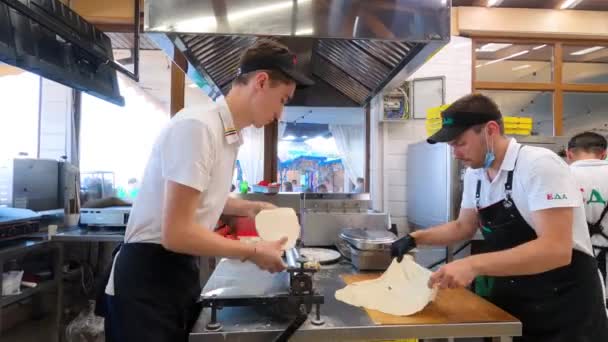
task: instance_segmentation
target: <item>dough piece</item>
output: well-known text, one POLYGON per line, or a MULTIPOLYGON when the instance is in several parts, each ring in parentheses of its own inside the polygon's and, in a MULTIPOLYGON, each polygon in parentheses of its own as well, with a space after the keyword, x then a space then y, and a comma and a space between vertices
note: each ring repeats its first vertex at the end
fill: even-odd
POLYGON ((295 247, 298 238, 300 234, 300 226, 295 211, 291 208, 279 208, 275 209, 263 210, 256 215, 255 220, 255 224, 257 232, 261 239, 267 241, 275 241, 279 240, 283 237, 287 237, 288 241, 284 244, 283 249, 286 250, 295 247))
POLYGON ((432 272, 424 268, 413 261, 413 257, 406 255, 400 264, 395 258, 383 275, 376 279, 357 282, 335 292, 335 298, 348 304, 380 311, 389 314, 403 316, 411 315, 420 311, 431 301, 435 298, 437 290, 428 288, 428 282, 432 272))

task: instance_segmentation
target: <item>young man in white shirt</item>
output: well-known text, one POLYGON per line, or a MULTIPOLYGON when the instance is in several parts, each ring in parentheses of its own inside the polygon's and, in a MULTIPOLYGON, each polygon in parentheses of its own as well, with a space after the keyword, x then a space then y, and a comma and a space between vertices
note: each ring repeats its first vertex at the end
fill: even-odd
MULTIPOLYGON (((606 285, 608 270, 607 266, 608 256, 608 162, 606 158, 607 141, 605 137, 593 132, 583 132, 572 137, 568 144, 568 148, 566 152, 571 171, 575 177, 582 193, 584 206, 592 244, 600 272, 606 285)), ((606 290, 603 295, 606 297, 606 290)))
POLYGON ((456 159, 463 161, 468 168, 464 180, 463 198, 458 219, 445 224, 416 231, 394 242, 391 253, 398 258, 417 245, 448 245, 472 238, 479 228, 484 236, 484 247, 489 252, 470 256, 446 264, 431 276, 429 287, 452 288, 469 286, 476 276, 494 277, 490 300, 523 322, 523 336, 514 340, 531 342, 568 341, 608 341, 608 319, 602 304, 602 292, 585 220, 580 193, 565 162, 548 149, 521 145, 504 135, 502 116, 496 104, 485 95, 473 94, 459 99, 442 113, 442 129, 428 139, 429 143, 443 142, 451 145, 456 159))
POLYGON ((311 85, 312 81, 296 70, 296 57, 285 46, 270 40, 261 40, 243 54, 233 86, 225 98, 201 107, 183 109, 175 115, 156 141, 146 167, 140 190, 131 212, 125 235, 125 241, 114 259, 102 304, 106 304, 106 341, 118 342, 153 341, 187 341, 189 332, 200 311, 196 302, 201 292, 196 256, 216 256, 249 260, 268 272, 279 272, 285 268, 281 255, 282 246, 286 239, 273 242, 259 242, 253 245, 223 238, 212 231, 221 214, 237 215, 254 217, 260 210, 275 207, 263 202, 252 202, 228 197, 238 150, 241 143, 240 130, 248 126, 262 127, 280 118, 285 104, 292 98, 297 85, 311 85))

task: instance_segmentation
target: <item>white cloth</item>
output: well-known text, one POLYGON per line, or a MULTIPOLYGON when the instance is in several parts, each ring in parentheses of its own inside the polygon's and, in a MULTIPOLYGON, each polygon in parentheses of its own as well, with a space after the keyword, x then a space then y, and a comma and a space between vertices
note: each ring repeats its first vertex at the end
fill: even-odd
MULTIPOLYGON (((607 204, 608 198, 608 161, 604 160, 593 159, 589 160, 582 160, 574 162, 569 166, 576 179, 583 197, 583 201, 587 220, 590 223, 596 223, 599 219, 602 212, 607 204)), ((608 240, 599 234, 590 238, 593 246, 599 246, 608 247, 608 240)), ((608 235, 608 213, 601 222, 604 228, 604 232, 608 235)), ((604 292, 606 298, 608 291, 608 277, 602 280, 606 287, 604 292)), ((593 250, 597 254, 600 250, 593 250)), ((606 260, 608 265, 608 254, 606 260)))
POLYGON ((243 174, 243 179, 247 181, 249 185, 255 184, 264 179, 264 128, 258 128, 252 126, 241 129, 241 136, 243 140, 243 143, 239 150, 238 157, 243 174))
MULTIPOLYGON (((164 206, 165 186, 167 180, 182 184, 200 191, 202 195, 196 211, 196 222, 210 229, 214 228, 222 212, 229 194, 236 158, 241 142, 240 134, 235 130, 230 110, 222 98, 217 102, 198 107, 186 108, 177 113, 163 130, 154 145, 145 170, 139 193, 131 211, 125 234, 125 243, 143 242, 161 244, 161 233, 162 211, 164 206)), ((114 295, 114 264, 106 288, 106 294, 114 295)))
MULTIPOLYGON (((330 124, 329 129, 335 141, 336 145, 347 175, 352 184, 357 184, 357 178, 360 178, 364 177, 365 157, 365 130, 359 125, 338 125, 330 124)), ((344 191, 349 193, 349 189, 345 187, 344 191)))
POLYGON ((481 179, 480 207, 484 208, 505 199, 505 185, 508 172, 514 169, 512 198, 524 220, 537 232, 531 219, 532 212, 549 208, 566 207, 572 207, 574 211, 573 216, 573 248, 593 256, 580 190, 577 186, 574 178, 571 174, 566 163, 555 153, 545 148, 526 146, 520 150, 521 144, 511 139, 499 172, 491 183, 484 169, 467 169, 464 180, 464 189, 461 207, 476 209, 475 197, 477 180, 481 179))

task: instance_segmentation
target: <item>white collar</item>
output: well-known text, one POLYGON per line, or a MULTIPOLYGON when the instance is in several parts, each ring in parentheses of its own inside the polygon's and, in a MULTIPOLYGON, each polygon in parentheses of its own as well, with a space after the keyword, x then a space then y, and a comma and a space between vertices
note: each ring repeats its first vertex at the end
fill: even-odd
POLYGON ((238 143, 239 147, 242 143, 242 138, 239 131, 235 127, 233 120, 233 115, 230 110, 223 96, 216 99, 216 103, 219 107, 220 111, 219 112, 221 120, 223 125, 224 131, 224 136, 226 140, 229 144, 238 143))
POLYGON ((579 160, 574 162, 569 165, 572 167, 580 167, 599 166, 603 166, 608 165, 608 160, 592 159, 587 159, 585 160, 579 160))
POLYGON ((510 138, 509 143, 502 162, 500 168, 500 170, 510 171, 514 169, 520 149, 521 144, 517 143, 517 142, 514 138, 510 138))

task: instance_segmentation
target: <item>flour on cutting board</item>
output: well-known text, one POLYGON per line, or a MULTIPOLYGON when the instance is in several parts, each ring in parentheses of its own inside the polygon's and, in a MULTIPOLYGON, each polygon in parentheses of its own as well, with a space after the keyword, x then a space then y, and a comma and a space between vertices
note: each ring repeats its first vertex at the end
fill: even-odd
POLYGON ((400 264, 394 258, 388 269, 377 279, 362 281, 351 284, 335 292, 336 299, 351 305, 380 311, 389 314, 403 316, 411 315, 420 311, 435 298, 437 290, 428 288, 428 282, 432 272, 414 262, 412 256, 406 255, 400 264))

